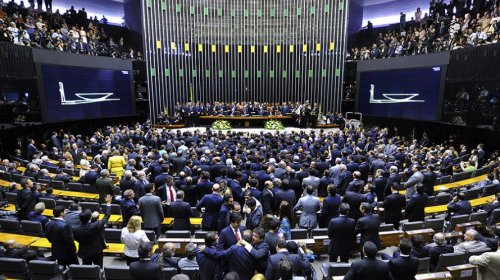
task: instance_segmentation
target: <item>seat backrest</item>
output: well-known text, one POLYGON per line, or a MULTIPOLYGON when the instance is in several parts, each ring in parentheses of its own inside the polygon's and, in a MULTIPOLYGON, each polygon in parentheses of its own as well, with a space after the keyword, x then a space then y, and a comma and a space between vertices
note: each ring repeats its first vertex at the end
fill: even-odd
POLYGON ((436 196, 429 196, 427 201, 427 205, 430 206, 435 205, 436 201, 436 196))
POLYGON ((56 204, 56 201, 54 199, 50 198, 46 198, 40 197, 39 200, 39 202, 44 202, 45 206, 47 209, 51 209, 55 208, 56 204))
POLYGON ((491 219, 500 219, 500 208, 493 210, 491 215, 491 219))
POLYGON ((380 224, 379 231, 380 232, 391 231, 395 230, 394 228, 394 224, 380 224))
POLYGON ((419 260, 417 273, 427 273, 429 269, 430 258, 428 257, 424 258, 420 258, 419 260))
POLYGON ((447 204, 451 199, 451 194, 447 193, 439 193, 436 197, 435 204, 438 205, 447 204))
POLYGON ((145 230, 145 233, 148 239, 152 242, 154 242, 156 239, 156 235, 154 231, 150 230, 145 230))
POLYGON ((92 186, 89 184, 83 184, 82 186, 83 192, 90 193, 97 193, 97 191, 95 187, 96 186, 92 186))
POLYGON ((194 279, 195 280, 199 279, 199 269, 194 267, 190 268, 189 267, 187 268, 181 269, 181 273, 188 275, 190 280, 194 279))
POLYGON ((16 233, 20 231, 20 225, 19 221, 12 219, 0 219, 0 228, 2 232, 7 232, 16 233))
POLYGON ((22 259, 12 258, 0 258, 0 275, 2 275, 9 278, 20 279, 30 279, 29 273, 26 260, 22 259))
POLYGON ((167 238, 190 238, 191 236, 191 234, 189 230, 169 230, 165 232, 166 239, 167 238))
POLYGON ((79 192, 83 191, 83 187, 81 183, 75 182, 71 182, 67 184, 69 191, 79 191, 79 192))
POLYGON ((469 256, 477 256, 482 255, 482 254, 487 252, 491 252, 491 249, 489 248, 485 249, 475 250, 471 250, 467 252, 466 261, 471 257, 469 256))
POLYGON ((58 199, 57 201, 56 199, 56 206, 61 205, 65 207, 67 209, 69 209, 70 204, 71 206, 72 201, 58 199))
POLYGON ((105 228, 105 238, 106 242, 113 243, 121 243, 121 229, 105 228))
POLYGON ((25 176, 18 174, 11 174, 12 176, 12 180, 17 183, 21 183, 21 181, 25 178, 26 178, 25 176))
POLYGON ((6 200, 10 203, 16 203, 17 201, 17 193, 15 192, 8 192, 4 193, 6 194, 6 200))
POLYGON ((203 231, 199 230, 201 231, 196 231, 194 232, 195 238, 196 239, 204 239, 206 236, 208 232, 207 231, 203 231))
POLYGON ((100 212, 101 208, 99 204, 100 203, 94 202, 82 202, 81 201, 80 206, 82 210, 89 209, 93 212, 94 211, 96 211, 100 212))
POLYGON ((61 271, 57 262, 55 261, 49 261, 33 260, 28 263, 29 270, 33 279, 41 279, 39 280, 46 279, 62 279, 62 275, 61 271))
POLYGON ((478 197, 482 191, 482 189, 473 189, 465 191, 465 199, 469 200, 474 199, 478 197))
POLYGON ((44 236, 45 234, 43 230, 42 225, 41 223, 36 221, 22 220, 21 223, 21 227, 24 234, 38 236, 44 236))
POLYGON ((444 219, 427 219, 426 218, 424 227, 427 228, 431 228, 435 230, 435 232, 441 232, 443 231, 444 223, 444 219))
POLYGON ((418 230, 423 228, 424 223, 422 221, 418 221, 416 222, 408 222, 403 224, 402 227, 403 231, 418 230))
MULTIPOLYGON (((133 279, 130 273, 129 267, 125 266, 105 266, 104 269, 106 280, 133 280, 133 279)), ((169 278, 164 278, 167 279, 171 279, 169 278)))
POLYGON ((453 253, 441 254, 439 257, 438 263, 438 267, 439 271, 448 266, 453 266, 463 264, 465 259, 465 253, 453 253))
POLYGON ((330 278, 334 276, 342 276, 346 274, 351 266, 351 264, 349 263, 332 263, 334 262, 330 263, 328 273, 328 277, 330 278))
MULTIPOLYGON (((118 215, 122 215, 121 209, 120 205, 116 204, 111 204, 111 214, 118 215)), ((103 213, 105 213, 105 210, 107 206, 107 204, 101 204, 101 208, 103 213)))
POLYGON ((470 218, 470 216, 468 215, 455 215, 457 216, 452 216, 450 219, 450 228, 454 228, 454 227, 456 224, 465 223, 469 222, 470 218))
POLYGON ((291 229, 291 238, 292 240, 301 239, 307 239, 308 237, 307 230, 305 229, 291 229))
POLYGON ((448 183, 451 181, 451 175, 447 175, 445 176, 444 176, 438 179, 436 183, 436 185, 438 185, 448 183))
POLYGON ((318 229, 313 229, 312 232, 312 236, 324 236, 328 235, 328 229, 326 228, 316 228, 318 229))
POLYGON ((12 174, 7 172, 3 172, 1 173, 0 174, 0 179, 10 182, 13 182, 12 174))
POLYGON ((486 212, 474 212, 476 213, 471 213, 470 220, 471 222, 475 221, 484 222, 482 223, 486 222, 488 215, 488 213, 486 212))
POLYGON ((483 198, 484 196, 495 195, 498 191, 498 186, 494 184, 490 184, 485 186, 482 194, 483 198))
POLYGON ((69 265, 70 273, 73 280, 100 280, 100 267, 96 265, 69 265))
POLYGON ((64 182, 56 180, 51 180, 49 184, 49 187, 52 187, 54 189, 64 190, 65 188, 64 182))

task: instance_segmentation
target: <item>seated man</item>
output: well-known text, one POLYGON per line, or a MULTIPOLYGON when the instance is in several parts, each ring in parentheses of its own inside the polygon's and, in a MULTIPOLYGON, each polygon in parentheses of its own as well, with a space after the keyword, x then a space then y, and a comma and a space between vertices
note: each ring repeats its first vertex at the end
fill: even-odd
POLYGON ((453 246, 446 244, 446 240, 444 234, 440 232, 434 235, 433 239, 436 245, 436 246, 430 248, 429 253, 430 258, 429 265, 429 271, 432 272, 436 271, 437 266, 440 254, 451 253, 455 252, 453 246))
POLYGON ((168 267, 172 267, 178 269, 176 270, 180 270, 178 266, 179 258, 174 257, 175 253, 175 244, 174 244, 170 242, 164 244, 163 248, 161 253, 154 254, 151 258, 151 262, 158 263, 159 263, 162 268, 168 267))
POLYGON ((467 199, 466 201, 465 193, 461 192, 456 196, 454 198, 447 206, 449 212, 449 216, 464 215, 468 215, 472 212, 472 208, 470 203, 467 199))
POLYGON ((484 242, 480 241, 479 240, 480 236, 478 232, 474 229, 470 229, 465 232, 464 237, 465 241, 461 243, 456 246, 454 246, 454 252, 462 252, 466 253, 472 250, 489 250, 489 247, 484 242))
POLYGON ((4 243, 4 247, 5 251, 0 256, 0 257, 11 258, 24 259, 28 261, 36 259, 37 256, 36 251, 26 249, 26 247, 20 244, 15 240, 11 239, 12 240, 8 240, 4 243))
POLYGON ((186 257, 182 258, 178 261, 178 265, 179 269, 190 268, 197 268, 199 267, 197 262, 195 258, 196 256, 196 252, 195 252, 197 247, 194 243, 190 243, 186 245, 185 249, 185 253, 186 257))
POLYGON ((40 222, 42 225, 43 230, 45 228, 45 224, 50 220, 45 216, 41 214, 45 211, 45 204, 42 202, 40 202, 36 204, 34 208, 34 211, 31 211, 27 216, 28 220, 33 221, 40 222))

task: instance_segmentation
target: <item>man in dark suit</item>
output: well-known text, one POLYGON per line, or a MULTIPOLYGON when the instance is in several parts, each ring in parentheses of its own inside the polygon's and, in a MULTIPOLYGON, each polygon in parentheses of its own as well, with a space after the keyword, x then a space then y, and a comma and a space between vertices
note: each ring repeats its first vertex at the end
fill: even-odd
POLYGON ((437 178, 437 174, 435 173, 434 172, 434 165, 430 164, 429 163, 426 170, 423 174, 424 177, 422 183, 424 187, 424 189, 428 196, 432 196, 434 193, 434 186, 437 178))
POLYGON ((279 209, 279 207, 282 201, 287 201, 291 206, 295 205, 296 194, 295 194, 294 190, 290 189, 289 186, 289 180, 285 178, 282 182, 281 189, 276 192, 274 200, 274 209, 279 209))
MULTIPOLYGON (((362 202, 360 208, 361 211, 364 216, 357 221, 355 229, 356 234, 361 233, 360 242, 362 246, 365 242, 370 241, 378 247, 376 248, 380 248, 380 242, 379 233, 380 221, 378 217, 372 214, 373 209, 371 205, 366 202, 362 202)), ((361 255, 363 259, 363 251, 361 255)))
POLYGON ((134 192, 139 199, 146 194, 145 189, 146 185, 150 184, 149 183, 146 177, 146 175, 144 171, 139 171, 137 174, 137 179, 135 182, 133 187, 134 191, 134 192))
POLYGON ((190 230, 191 228, 190 218, 194 216, 190 204, 184 201, 184 192, 180 189, 177 193, 177 200, 170 205, 171 209, 171 214, 174 219, 173 230, 190 230))
POLYGON ((145 242, 140 245, 138 249, 140 260, 130 264, 130 274, 134 280, 150 279, 157 280, 164 280, 161 267, 159 263, 151 262, 151 257, 153 253, 153 244, 150 242, 145 242))
POLYGON ((212 193, 204 195, 200 201, 196 204, 196 209, 201 212, 201 208, 204 207, 205 209, 202 216, 202 230, 206 231, 217 230, 217 225, 218 217, 221 206, 223 202, 223 199, 219 193, 220 187, 218 184, 214 184, 212 188, 212 193))
POLYGON ((360 179, 361 177, 361 173, 358 171, 354 171, 353 175, 353 179, 347 186, 347 191, 352 191, 354 185, 359 185, 361 190, 364 185, 365 185, 365 182, 360 179))
POLYGON ((440 232, 439 232, 434 235, 433 239, 436 246, 431 247, 429 251, 430 260, 429 261, 429 271, 432 272, 436 271, 439 258, 441 254, 449 253, 453 253, 454 249, 452 245, 446 244, 446 240, 444 234, 440 232))
POLYGON ((425 208, 427 204, 428 198, 427 194, 424 192, 424 188, 422 184, 416 185, 416 193, 412 196, 407 204, 405 211, 409 222, 420 221, 424 221, 425 217, 425 208))
POLYGON ((276 248, 277 253, 269 257, 267 267, 265 274, 265 280, 277 280, 281 278, 281 274, 278 268, 278 264, 282 259, 286 257, 292 264, 294 273, 299 276, 303 275, 308 274, 310 269, 310 265, 307 260, 296 254, 290 254, 286 248, 286 241, 282 239, 278 239, 277 243, 276 248))
POLYGON ((134 200, 135 195, 133 190, 129 189, 124 192, 124 196, 123 199, 120 204, 122 214, 123 226, 127 226, 127 224, 131 217, 135 215, 139 215, 139 211, 137 206, 134 200))
POLYGON ((471 203, 467 200, 464 192, 459 192, 447 206, 449 213, 450 216, 461 215, 469 215, 472 211, 471 203))
POLYGON ((270 250, 269 245, 265 240, 265 232, 263 228, 257 227, 253 231, 251 240, 253 247, 248 240, 244 239, 240 242, 244 245, 247 250, 253 257, 256 262, 256 269, 258 273, 265 273, 266 268, 270 250))
POLYGON ((105 215, 102 220, 91 222, 92 213, 90 209, 87 209, 81 212, 79 216, 81 224, 72 228, 75 240, 79 242, 78 256, 81 258, 84 265, 98 265, 103 269, 103 250, 107 247, 104 238, 104 228, 111 214, 111 205, 112 197, 108 195, 106 198, 106 205, 105 215))
POLYGON ((225 194, 223 199, 223 203, 220 208, 218 216, 217 227, 217 231, 221 232, 221 230, 229 225, 229 217, 231 213, 231 209, 234 202, 233 195, 231 194, 225 194))
POLYGON ((131 189, 135 191, 134 187, 136 180, 132 175, 132 171, 128 170, 127 169, 124 173, 119 185, 122 192, 122 195, 127 189, 131 189))
POLYGON ((410 251, 411 253, 412 245, 408 239, 404 238, 400 240, 399 248, 400 252, 400 256, 396 258, 391 259, 388 264, 390 272, 395 279, 402 280, 414 280, 418 270, 418 265, 419 261, 417 257, 410 256, 410 251))
POLYGON ((70 264, 79 264, 76 252, 76 247, 74 243, 73 233, 71 228, 64 220, 64 214, 65 208, 61 204, 53 209, 53 219, 46 224, 45 228, 46 236, 51 244, 51 248, 52 258, 57 260, 59 265, 66 266, 70 264))
POLYGON ((244 230, 246 230, 245 226, 241 226, 242 216, 238 213, 232 213, 230 217, 230 225, 225 228, 221 230, 220 235, 218 239, 217 249, 221 250, 225 250, 237 243, 241 239, 241 235, 244 230))
POLYGON ((0 252, 0 258, 8 258, 23 259, 27 261, 28 262, 37 258, 37 254, 35 250, 29 250, 24 246, 20 244, 14 239, 9 239, 11 240, 6 240, 4 244, 3 245, 5 251, 2 250, 1 254, 0 252))
POLYGON ((329 262, 337 262, 338 257, 340 257, 340 261, 343 262, 348 263, 351 247, 355 240, 355 221, 351 218, 347 217, 349 210, 349 204, 345 203, 342 203, 339 208, 340 216, 332 219, 329 223, 328 228, 328 235, 330 239, 329 250, 329 262))
POLYGON ((262 205, 262 209, 263 215, 269 214, 273 214, 274 201, 274 197, 273 188, 274 187, 273 182, 269 181, 265 181, 265 187, 261 193, 260 200, 262 205))
POLYGON ((385 194, 388 195, 389 195, 391 191, 391 188, 395 182, 396 184, 397 182, 398 186, 399 186, 401 182, 401 176, 398 172, 398 167, 394 166, 391 166, 389 169, 389 176, 387 180, 387 184, 385 190, 385 194))
POLYGON ((360 191, 360 185, 354 185, 352 191, 349 191, 345 193, 345 197, 343 198, 343 202, 348 203, 350 207, 350 210, 348 216, 356 221, 361 217, 362 217, 362 213, 360 211, 360 206, 362 202, 367 202, 367 200, 366 196, 358 192, 360 191))
POLYGON ((231 252, 231 250, 221 250, 214 246, 218 243, 219 237, 215 231, 209 231, 205 237, 205 244, 199 249, 195 249, 196 256, 196 260, 199 266, 199 271, 204 271, 200 275, 200 280, 207 280, 222 279, 222 258, 231 252), (204 252, 199 252, 202 248, 204 252))
POLYGON ((488 213, 488 217, 490 217, 493 211, 496 209, 500 208, 500 194, 498 194, 497 193, 495 202, 491 203, 486 206, 485 206, 484 210, 488 213))
POLYGON ((253 276, 257 267, 257 259, 250 253, 255 250, 250 244, 252 241, 252 232, 249 230, 244 230, 242 236, 241 240, 242 244, 248 244, 244 246, 232 245, 230 249, 230 253, 227 257, 227 261, 229 270, 227 271, 231 272, 233 271, 239 273, 239 280, 250 280, 253 276), (250 250, 245 249, 248 245, 250 250))
MULTIPOLYGON (((335 185, 336 185, 340 195, 345 195, 346 192, 349 184, 353 179, 352 173, 345 168, 347 167, 343 164, 340 164, 339 169, 339 174, 335 181, 335 185)), ((354 184, 351 189, 354 189, 354 187, 360 185, 358 184, 354 184)))
POLYGON ((114 192, 112 180, 109 176, 109 172, 107 169, 103 169, 100 173, 101 177, 100 178, 96 180, 95 186, 98 194, 99 194, 99 204, 105 203, 105 199, 107 195, 114 195, 114 192))
POLYGON ((385 215, 385 224, 394 224, 394 229, 399 230, 400 222, 402 218, 402 210, 406 205, 406 201, 405 196, 400 194, 398 190, 391 186, 392 193, 384 199, 383 204, 384 211, 385 215))
POLYGON ((388 266, 387 263, 384 262, 375 258, 378 250, 377 245, 369 241, 364 243, 362 251, 366 258, 356 261, 352 263, 350 268, 346 275, 344 276, 344 280, 363 280, 367 279, 374 280, 389 280, 393 279, 388 266))
POLYGON ((261 206, 257 206, 255 198, 250 197, 246 202, 247 210, 245 211, 249 211, 246 214, 246 228, 252 230, 257 227, 259 226, 263 216, 262 212, 262 208, 261 206))
POLYGON ((383 176, 384 172, 385 171, 381 169, 377 169, 375 174, 374 177, 372 184, 375 186, 375 192, 377 195, 378 201, 383 201, 385 197, 385 191, 387 184, 387 179, 383 176))
POLYGON ((31 189, 33 186, 33 182, 29 179, 22 179, 21 184, 22 189, 18 190, 16 204, 17 216, 19 220, 23 220, 27 219, 27 215, 34 210, 35 204, 36 203, 34 195, 31 189))

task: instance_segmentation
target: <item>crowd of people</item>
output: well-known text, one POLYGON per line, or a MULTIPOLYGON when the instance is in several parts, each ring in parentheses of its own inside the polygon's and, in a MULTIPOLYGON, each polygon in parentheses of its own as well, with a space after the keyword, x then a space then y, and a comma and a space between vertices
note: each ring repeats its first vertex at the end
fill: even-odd
MULTIPOLYGON (((319 109, 317 103, 312 104, 307 101, 303 103, 299 102, 284 102, 280 103, 266 102, 243 102, 217 102, 211 103, 195 102, 177 103, 174 109, 174 114, 171 116, 162 112, 159 116, 159 121, 166 124, 173 124, 184 123, 188 126, 199 126, 199 117, 202 116, 283 116, 290 116, 294 117, 296 124, 300 127, 307 127, 311 124, 314 128, 318 120, 319 109)), ((325 114, 325 123, 327 120, 341 122, 341 119, 337 120, 338 114, 332 114, 328 113, 328 118, 325 114)))
MULTIPOLYGON (((199 267, 201 279, 279 279, 291 279, 291 275, 306 276, 311 273, 312 253, 303 245, 291 241, 291 229, 328 228, 330 261, 348 262, 351 257, 353 240, 360 234, 360 260, 354 262, 344 279, 364 279, 391 276, 398 280, 402 272, 414 275, 417 269, 415 265, 400 265, 401 258, 410 258, 413 264, 418 257, 431 256, 430 269, 435 271, 439 253, 465 251, 475 248, 497 250, 494 222, 479 231, 467 231, 462 243, 448 244, 442 233, 436 233, 433 244, 425 245, 422 236, 414 236, 411 241, 404 239, 388 264, 374 259, 380 249, 379 228, 382 221, 399 229, 404 212, 409 221, 424 221, 428 197, 435 194, 433 187, 438 177, 489 166, 493 171, 486 179, 473 186, 483 192, 489 185, 499 186, 497 170, 493 168, 499 163, 498 150, 487 155, 481 143, 472 151, 465 144, 458 147, 445 143, 435 143, 425 135, 416 138, 391 135, 386 128, 349 128, 337 131, 270 133, 253 134, 228 132, 174 131, 151 128, 147 125, 106 127, 86 136, 57 131, 39 144, 32 139, 10 156, 12 161, 29 160, 17 197, 17 212, 0 214, 41 222, 52 247, 52 255, 62 266, 79 262, 79 256, 85 264, 102 264, 102 251, 105 247, 103 233, 112 202, 120 205, 123 224, 121 239, 125 246, 125 258, 135 280, 147 275, 152 279, 161 279, 160 267, 199 267), (51 178, 48 169, 56 173, 56 179, 70 183, 73 177, 60 171, 62 167, 78 170, 72 173, 99 194, 99 203, 107 204, 104 218, 98 221, 99 213, 81 209, 76 200, 67 209, 57 205, 53 210, 54 220, 43 217, 44 203, 39 201, 41 197, 57 199, 51 188, 46 188, 35 181, 51 178), (202 213, 201 229, 207 232, 203 245, 188 244, 184 258, 175 258, 175 244, 167 242, 159 252, 153 252, 152 245, 155 241, 146 235, 144 230, 152 230, 158 237, 162 232, 161 224, 164 217, 174 217, 173 230, 191 230, 190 218, 195 215, 191 207, 202 213), (464 158, 474 166, 456 165, 454 158, 464 158), (374 214, 380 208, 384 208, 384 216, 374 214), (73 240, 80 241, 79 249, 75 248, 73 240), (118 183, 114 185, 111 176, 117 177, 118 183), (406 195, 399 194, 399 190, 406 190, 406 195), (301 209, 301 216, 294 215, 301 209)), ((471 205, 461 189, 448 205, 449 217, 473 212, 471 205)), ((7 241, 3 255, 24 258, 37 258, 36 254, 20 246, 14 241, 7 241)), ((16 164, 5 158, 0 166, 0 172, 20 174, 16 164)), ((500 195, 484 209, 489 215, 500 206, 500 195)), ((471 258, 470 262, 485 266, 489 273, 498 273, 498 269, 471 258)))
POLYGON ((5 4, 0 4, 0 42, 8 42, 23 46, 27 46, 58 51, 98 56, 106 56, 119 58, 138 59, 142 59, 142 54, 129 47, 123 38, 116 39, 107 35, 103 26, 108 21, 103 17, 100 21, 96 18, 88 17, 84 7, 77 11, 73 6, 62 14, 59 10, 53 11, 51 2, 45 6, 48 8, 44 11, 39 2, 37 10, 32 0, 26 8, 21 0, 21 5, 16 4, 13 0, 5 4))
MULTIPOLYGON (((422 11, 419 7, 410 21, 406 21, 406 14, 401 12, 399 30, 389 30, 386 34, 381 33, 367 46, 358 46, 351 49, 348 53, 347 60, 363 60, 385 58, 421 54, 459 49, 467 47, 498 43, 500 39, 500 10, 498 1, 477 1, 472 6, 471 1, 450 1, 449 5, 441 1, 432 0, 430 4, 430 13, 422 15, 422 11)), ((373 26, 369 21, 367 30, 362 30, 369 38, 373 38, 373 26)))

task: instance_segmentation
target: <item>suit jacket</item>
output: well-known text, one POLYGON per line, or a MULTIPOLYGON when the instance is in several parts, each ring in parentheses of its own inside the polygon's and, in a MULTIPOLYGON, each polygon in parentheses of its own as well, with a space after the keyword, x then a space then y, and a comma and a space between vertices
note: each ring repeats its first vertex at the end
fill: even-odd
POLYGON ((360 243, 361 247, 366 241, 370 241, 374 243, 380 249, 381 245, 380 243, 379 232, 380 222, 378 217, 372 214, 368 214, 358 220, 356 226, 355 230, 356 234, 361 233, 360 243))
POLYGON ((422 183, 425 191, 429 196, 432 196, 434 192, 434 185, 437 178, 437 174, 431 171, 426 171, 428 172, 423 173, 423 179, 422 183))
POLYGON ((293 265, 294 274, 300 276, 305 274, 309 272, 310 268, 310 264, 306 261, 296 254, 291 254, 287 251, 281 251, 269 257, 265 274, 265 280, 276 280, 280 279, 281 275, 278 269, 278 264, 281 260, 281 259, 285 257, 289 259, 289 260, 293 265))
MULTIPOLYGON (((234 230, 230 225, 226 227, 220 232, 217 247, 218 250, 225 250, 229 248, 237 243, 237 241, 234 230)), ((247 229, 243 226, 240 226, 239 229, 240 238, 241 238, 243 231, 247 229)))
POLYGON ((402 214, 401 211, 406 205, 406 201, 405 196, 402 195, 398 193, 392 193, 384 199, 383 205, 385 212, 385 222, 389 224, 389 223, 394 224, 399 224, 399 222, 402 218, 402 214))
POLYGON ((400 256, 401 257, 391 259, 388 264, 390 272, 395 279, 400 280, 414 280, 418 270, 418 265, 419 261, 418 258, 410 256, 406 257, 400 256))
POLYGON ((105 203, 105 198, 107 194, 114 195, 113 185, 112 183, 112 179, 108 177, 102 177, 98 179, 97 178, 95 185, 97 192, 99 195, 99 204, 105 203))
POLYGON ((401 182, 401 176, 399 173, 395 172, 395 173, 390 174, 387 180, 387 184, 386 187, 385 192, 387 195, 390 194, 391 190, 391 185, 392 187, 393 183, 398 183, 398 186, 401 182))
POLYGON ((418 221, 424 221, 425 217, 425 208, 427 204, 428 198, 427 194, 422 194, 422 195, 417 193, 412 196, 409 201, 406 207, 405 213, 406 213, 409 222, 418 221))
POLYGON ((407 190, 406 195, 407 197, 411 197, 415 191, 415 188, 418 183, 422 183, 424 178, 424 176, 420 171, 416 171, 407 181, 405 185, 405 186, 407 190))
POLYGON ((256 227, 259 227, 261 221, 263 216, 262 207, 258 206, 256 206, 256 208, 250 213, 246 215, 246 228, 247 228, 253 231, 256 227))
POLYGON ((231 250, 222 250, 214 248, 213 246, 209 247, 207 246, 203 252, 203 253, 199 252, 197 249, 195 250, 196 254, 196 260, 199 266, 199 271, 204 273, 200 273, 200 280, 222 280, 222 258, 226 257, 227 255, 231 253, 231 250))
POLYGON ((102 252, 106 247, 106 243, 104 237, 104 228, 110 216, 111 212, 111 207, 107 205, 104 218, 93 223, 89 222, 85 224, 76 226, 72 228, 75 240, 79 242, 78 256, 82 258, 86 258, 94 256, 102 252))
POLYGON ((196 208, 200 212, 202 207, 205 207, 205 211, 202 216, 202 226, 208 228, 212 230, 216 230, 217 226, 217 221, 220 208, 223 202, 223 198, 219 194, 214 193, 208 194, 203 196, 201 200, 197 203, 196 208))
POLYGON ((51 244, 51 250, 52 256, 58 260, 66 260, 71 258, 76 255, 76 247, 74 243, 73 233, 70 226, 64 221, 60 219, 53 219, 46 224, 45 230, 47 238, 51 244))
POLYGON ((238 273, 240 280, 250 280, 253 276, 255 272, 257 265, 256 259, 244 247, 236 245, 232 245, 231 252, 227 259, 229 269, 229 273, 233 271, 238 273))
POLYGON ((497 252, 488 252, 478 256, 471 256, 469 260, 470 263, 478 266, 479 269, 477 275, 477 280, 500 279, 500 254, 497 252))
POLYGON ((221 206, 218 216, 217 227, 217 231, 221 231, 221 230, 229 225, 229 220, 230 210, 227 205, 223 203, 221 206))
POLYGON ((134 190, 135 193, 135 191, 134 186, 136 182, 133 178, 127 179, 124 177, 120 182, 120 188, 123 194, 125 190, 130 189, 134 190))
POLYGON ((334 218, 338 217, 339 213, 339 207, 341 203, 341 199, 340 195, 337 194, 334 196, 329 195, 324 199, 320 215, 319 227, 323 228, 327 227, 331 219, 334 218))
POLYGON ((365 195, 355 192, 346 192, 344 199, 343 197, 343 202, 348 203, 350 207, 350 210, 348 214, 348 217, 355 219, 353 220, 358 220, 361 216, 362 218, 362 214, 359 209, 359 208, 362 202, 367 202, 367 199, 365 195))
POLYGON ((39 222, 42 224, 42 228, 45 228, 46 223, 49 221, 48 217, 45 216, 41 214, 38 214, 33 211, 29 213, 27 217, 29 219, 27 220, 39 222))
POLYGON ((190 230, 191 228, 190 217, 193 217, 193 213, 190 204, 181 200, 177 200, 171 204, 170 207, 171 210, 171 214, 174 219, 173 229, 176 230, 190 230))
POLYGON ((454 215, 462 215, 469 214, 472 212, 472 208, 470 202, 466 200, 462 200, 464 201, 450 202, 448 205, 448 209, 450 212, 454 212, 454 215))
POLYGON ((26 219, 29 212, 34 210, 34 206, 36 202, 34 198, 33 192, 28 188, 24 189, 18 190, 17 194, 17 198, 16 205, 17 215, 20 220, 26 219))
POLYGON ((269 189, 265 188, 261 193, 260 201, 262 205, 262 210, 264 215, 269 214, 273 214, 274 212, 274 208, 273 210, 274 204, 274 194, 269 189))
POLYGON ((161 266, 157 263, 152 262, 148 259, 137 261, 130 264, 130 273, 133 279, 136 280, 150 279, 155 280, 163 280, 164 278, 162 272, 161 266))
POLYGON ((440 254, 451 253, 455 252, 453 246, 446 244, 444 245, 431 247, 429 251, 429 255, 430 259, 429 264, 429 271, 432 272, 436 271, 437 266, 440 254))
POLYGON ((123 199, 120 204, 122 215, 123 225, 126 226, 128 222, 133 215, 139 215, 139 212, 133 199, 123 199))
POLYGON ((270 246, 267 242, 263 241, 261 243, 257 244, 256 243, 250 252, 251 255, 257 263, 256 264, 256 270, 260 273, 264 274, 265 272, 268 259, 269 258, 270 246))
POLYGON ((385 189, 387 185, 387 180, 386 178, 381 176, 382 177, 378 177, 374 178, 372 183, 375 187, 375 192, 377 195, 377 199, 378 197, 379 201, 383 201, 385 197, 385 189))
POLYGON ((280 205, 282 201, 287 201, 291 207, 292 206, 295 205, 295 192, 291 189, 287 189, 289 190, 280 190, 275 193, 274 204, 274 209, 279 209, 279 205, 280 205))
POLYGON ((139 199, 138 203, 143 222, 146 229, 151 229, 159 227, 163 221, 164 216, 163 213, 163 209, 160 197, 154 195, 149 192, 139 199))
POLYGON ((355 261, 351 265, 351 267, 345 276, 343 280, 363 280, 367 279, 374 280, 389 280, 393 279, 389 269, 388 264, 380 260, 373 259, 367 258, 363 258, 365 259, 355 261))
POLYGON ((353 219, 346 216, 340 216, 335 218, 331 219, 328 226, 328 235, 330 239, 329 252, 329 256, 348 256, 356 237, 355 232, 355 222, 353 219))
POLYGON ((312 195, 307 195, 301 198, 300 198, 297 204, 292 211, 302 210, 299 221, 299 225, 304 228, 317 228, 317 212, 320 208, 320 202, 319 198, 312 195))

